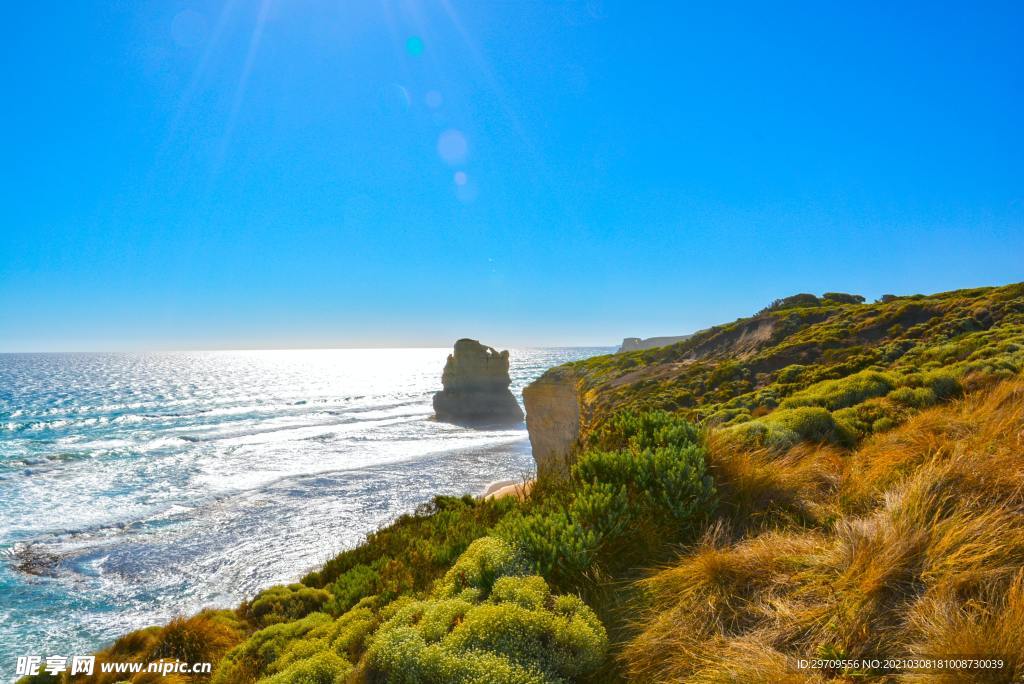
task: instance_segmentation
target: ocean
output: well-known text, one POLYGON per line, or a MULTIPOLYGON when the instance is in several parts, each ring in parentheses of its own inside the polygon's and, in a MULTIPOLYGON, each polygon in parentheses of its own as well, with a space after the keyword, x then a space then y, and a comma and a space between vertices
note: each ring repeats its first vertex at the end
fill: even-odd
MULTIPOLYGON (((213 606, 230 607, 272 584, 293 581, 401 514, 439 494, 479 494, 493 481, 528 477, 534 469, 525 427, 476 430, 432 421, 431 399, 439 384, 448 349, 377 349, 192 352, 129 354, 0 354, 0 673, 13 674, 16 655, 87 655, 125 632, 213 606)), ((607 348, 511 349, 512 390, 520 400, 522 387, 551 366, 612 351, 607 348)))

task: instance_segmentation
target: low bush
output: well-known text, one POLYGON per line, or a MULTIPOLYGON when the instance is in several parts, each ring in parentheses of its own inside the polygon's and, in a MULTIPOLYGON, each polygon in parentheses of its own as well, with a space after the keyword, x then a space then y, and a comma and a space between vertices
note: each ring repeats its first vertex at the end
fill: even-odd
MULTIPOLYGON (((365 597, 373 595, 381 591, 382 585, 380 573, 373 567, 360 563, 353 566, 344 572, 331 584, 327 588, 332 597, 327 605, 327 612, 337 615, 345 612, 365 597)), ((379 567, 379 562, 375 564, 379 567)))
POLYGON ((588 447, 595 450, 612 451, 626 449, 636 452, 665 446, 698 443, 700 439, 700 431, 694 424, 666 411, 656 410, 638 413, 630 411, 617 412, 589 436, 588 447))
POLYGON ((833 416, 836 421, 858 439, 891 429, 902 422, 909 414, 907 406, 886 397, 870 399, 857 405, 836 411, 833 416))
POLYGON ((891 392, 887 397, 892 401, 901 406, 909 408, 922 409, 933 405, 938 402, 938 398, 933 390, 928 387, 901 387, 891 392))
POLYGON ((467 589, 476 590, 483 598, 489 594, 495 581, 500 577, 513 574, 521 574, 525 572, 525 564, 518 550, 505 541, 495 537, 483 537, 473 542, 435 586, 434 593, 442 597, 452 597, 467 589))
POLYGON ((287 585, 277 585, 260 592, 243 610, 243 615, 256 626, 263 627, 282 622, 299 619, 311 613, 319 611, 331 600, 331 594, 325 590, 312 588, 299 583, 287 585))
MULTIPOLYGON (((594 612, 575 596, 553 596, 542 577, 505 575, 495 579, 488 598, 472 588, 456 597, 450 597, 451 586, 443 582, 432 597, 421 600, 403 598, 385 610, 385 621, 369 642, 364 666, 369 678, 378 677, 392 683, 438 683, 478 682, 513 683, 534 682, 538 684, 561 682, 587 674, 600 666, 608 646, 606 632, 594 612)), ((476 553, 488 556, 495 552, 507 561, 504 543, 494 539, 479 547, 476 553)), ((459 564, 475 566, 478 560, 460 559, 459 564)))
POLYGON ((315 629, 331 625, 332 619, 324 613, 313 613, 298 620, 272 625, 254 632, 250 637, 227 653, 219 663, 213 674, 212 684, 243 684, 254 682, 265 674, 274 674, 274 664, 291 648, 295 647, 296 642, 301 642, 315 629))
POLYGON ((439 496, 413 514, 401 516, 393 523, 369 535, 365 543, 353 549, 343 552, 328 562, 318 571, 310 573, 301 580, 305 586, 328 590, 332 596, 323 609, 335 615, 341 614, 364 597, 378 595, 387 601, 403 594, 428 590, 437 579, 444 574, 473 541, 481 537, 518 504, 513 497, 481 500, 471 496, 457 497, 439 496))
POLYGON ((822 295, 822 298, 827 304, 828 302, 842 304, 860 304, 865 301, 865 297, 860 295, 835 292, 827 292, 822 295))
POLYGON ((813 442, 839 444, 847 444, 851 443, 851 437, 835 419, 829 411, 819 407, 811 406, 799 407, 801 408, 779 409, 769 414, 762 420, 770 426, 795 433, 800 439, 813 442))
POLYGON ((787 309, 819 306, 822 302, 817 296, 807 293, 798 294, 774 300, 771 304, 759 313, 764 313, 783 310, 787 309))
POLYGON ((622 570, 666 543, 689 538, 715 507, 715 489, 706 469, 706 451, 696 427, 663 411, 646 414, 626 414, 612 419, 594 441, 605 447, 619 447, 618 452, 594 448, 582 454, 572 469, 570 490, 541 502, 534 510, 510 515, 496 528, 499 535, 523 550, 534 570, 562 587, 578 586, 588 569, 595 564, 608 571, 622 570))
POLYGON ((296 662, 280 672, 260 680, 261 684, 342 684, 353 669, 349 662, 332 651, 322 651, 310 657, 296 662))
POLYGON ((761 418, 731 426, 721 431, 721 437, 739 447, 754 448, 767 448, 780 453, 786 451, 802 441, 826 444, 849 445, 856 436, 845 423, 837 422, 838 412, 834 415, 825 408, 814 406, 804 406, 799 408, 778 409, 761 418))
POLYGON ((848 407, 873 397, 884 396, 894 389, 896 382, 887 374, 870 370, 861 372, 839 379, 822 381, 792 395, 781 402, 780 407, 787 408, 818 406, 831 410, 835 410, 848 407))

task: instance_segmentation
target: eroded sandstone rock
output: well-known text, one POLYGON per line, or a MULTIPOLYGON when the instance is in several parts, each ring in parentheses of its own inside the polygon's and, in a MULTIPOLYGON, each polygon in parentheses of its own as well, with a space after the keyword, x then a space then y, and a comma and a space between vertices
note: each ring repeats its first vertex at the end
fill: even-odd
POLYGON ((453 354, 449 355, 442 376, 443 391, 436 393, 433 400, 434 410, 438 420, 460 424, 478 425, 485 424, 509 424, 521 422, 524 417, 517 401, 509 389, 509 352, 496 350, 471 339, 460 339, 455 344, 453 354))
POLYGON ((563 366, 550 370, 525 388, 523 393, 527 414, 527 423, 533 456, 536 463, 539 476, 567 477, 580 436, 581 422, 580 400, 576 374, 571 369, 563 366))

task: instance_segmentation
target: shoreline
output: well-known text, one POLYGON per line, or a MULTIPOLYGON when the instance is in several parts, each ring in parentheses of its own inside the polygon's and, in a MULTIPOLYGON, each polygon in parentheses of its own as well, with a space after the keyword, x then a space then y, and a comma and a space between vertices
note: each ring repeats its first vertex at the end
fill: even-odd
POLYGON ((491 483, 479 498, 485 500, 496 499, 508 496, 514 496, 521 500, 526 498, 532 488, 535 478, 531 478, 524 480, 499 480, 491 483))

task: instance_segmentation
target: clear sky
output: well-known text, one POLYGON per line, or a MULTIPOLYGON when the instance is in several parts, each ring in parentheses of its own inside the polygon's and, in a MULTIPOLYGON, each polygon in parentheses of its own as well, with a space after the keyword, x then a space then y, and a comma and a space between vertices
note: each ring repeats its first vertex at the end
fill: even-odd
POLYGON ((9 2, 1 28, 3 207, 0 231, 0 351, 313 346, 445 345, 469 335, 494 345, 615 344, 623 337, 680 334, 752 313, 775 298, 799 292, 912 293, 1024 281, 1024 3, 663 3, 417 2, 261 0, 158 2, 9 2))

